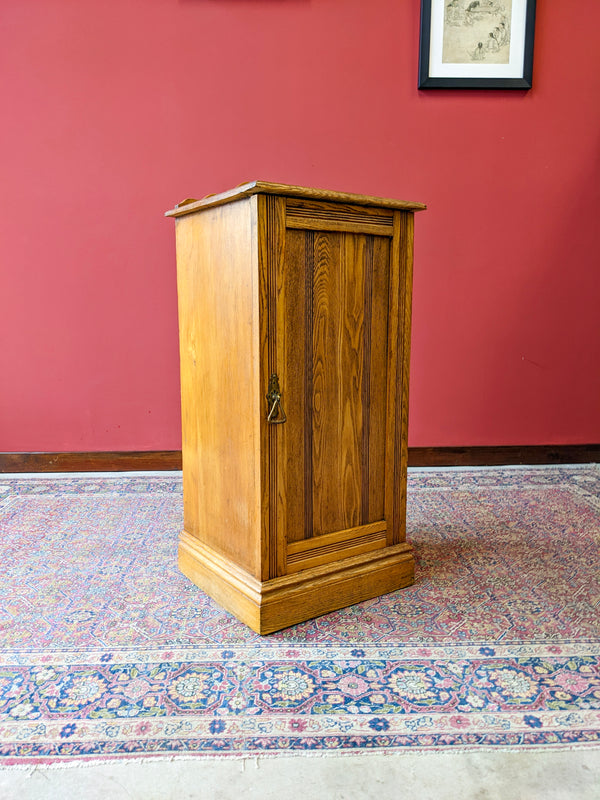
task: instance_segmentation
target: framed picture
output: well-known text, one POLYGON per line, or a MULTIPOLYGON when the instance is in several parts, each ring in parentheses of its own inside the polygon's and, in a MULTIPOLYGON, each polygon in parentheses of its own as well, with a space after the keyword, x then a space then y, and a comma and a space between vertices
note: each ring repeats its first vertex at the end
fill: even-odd
POLYGON ((472 88, 529 89, 532 85, 533 52, 535 15, 535 0, 421 0, 421 23, 419 73, 419 88, 472 88))

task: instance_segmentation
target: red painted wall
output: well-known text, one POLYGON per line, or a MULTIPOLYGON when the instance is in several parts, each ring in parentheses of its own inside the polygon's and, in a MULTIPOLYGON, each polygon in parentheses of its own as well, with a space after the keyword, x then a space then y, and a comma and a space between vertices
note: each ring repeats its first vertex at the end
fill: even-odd
POLYGON ((538 2, 533 91, 417 91, 419 0, 139 0, 21 0, 0 6, 1 189, 0 194, 0 451, 176 449, 180 446, 177 326, 173 224, 162 213, 184 197, 220 191, 248 179, 259 178, 427 202, 430 210, 417 216, 410 425, 412 446, 590 443, 600 441, 600 289, 597 233, 599 209, 600 51, 591 33, 600 26, 600 3, 582 0, 567 14, 563 3, 538 2))

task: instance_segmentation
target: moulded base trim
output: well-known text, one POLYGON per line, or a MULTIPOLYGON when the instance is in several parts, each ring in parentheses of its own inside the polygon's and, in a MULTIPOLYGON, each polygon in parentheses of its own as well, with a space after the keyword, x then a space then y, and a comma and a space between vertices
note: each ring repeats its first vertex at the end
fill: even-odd
POLYGON ((179 539, 179 567, 182 573, 223 607, 259 634, 268 634, 344 607, 406 587, 414 582, 414 559, 412 548, 405 543, 300 571, 294 574, 261 582, 234 563, 211 549, 184 531, 179 539))

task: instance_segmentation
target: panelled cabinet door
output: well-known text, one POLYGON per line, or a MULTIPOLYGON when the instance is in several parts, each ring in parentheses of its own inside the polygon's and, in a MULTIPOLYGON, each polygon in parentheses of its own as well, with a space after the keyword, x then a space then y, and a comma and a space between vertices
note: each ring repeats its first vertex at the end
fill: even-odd
POLYGON ((400 247, 405 221, 401 212, 270 197, 264 199, 273 241, 273 262, 267 274, 270 301, 269 374, 277 374, 281 397, 278 424, 269 424, 271 497, 272 554, 269 577, 277 577, 373 551, 404 541, 402 476, 407 460, 402 458, 403 346, 409 344, 400 320, 403 312, 400 247))

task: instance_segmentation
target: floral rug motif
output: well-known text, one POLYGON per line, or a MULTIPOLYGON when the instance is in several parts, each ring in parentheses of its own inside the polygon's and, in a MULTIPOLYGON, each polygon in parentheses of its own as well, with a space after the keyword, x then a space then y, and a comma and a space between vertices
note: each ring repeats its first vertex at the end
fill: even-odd
POLYGON ((182 522, 181 476, 177 473, 65 476, 0 476, 0 765, 188 755, 233 756, 367 750, 375 751, 571 747, 600 746, 600 466, 409 471, 407 537, 416 550, 416 585, 264 637, 258 636, 206 596, 177 571, 177 542, 182 522))

